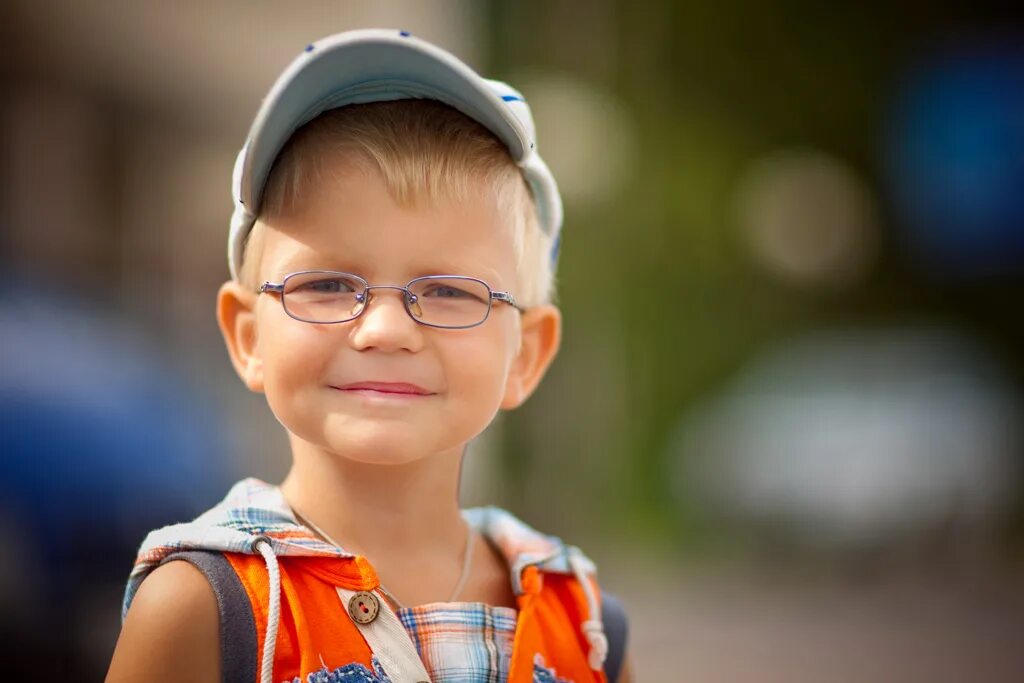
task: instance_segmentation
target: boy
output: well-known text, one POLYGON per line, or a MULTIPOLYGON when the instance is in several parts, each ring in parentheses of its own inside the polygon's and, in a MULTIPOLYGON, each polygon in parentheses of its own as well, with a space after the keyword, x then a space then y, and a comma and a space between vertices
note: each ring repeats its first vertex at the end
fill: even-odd
POLYGON ((451 55, 402 31, 369 30, 344 33, 314 43, 285 71, 265 100, 236 164, 229 261, 232 278, 218 292, 217 316, 233 365, 249 390, 262 392, 289 436, 294 465, 280 487, 249 478, 237 484, 223 502, 194 521, 154 531, 143 543, 125 595, 124 624, 107 680, 369 681, 599 681, 631 678, 621 667, 625 620, 620 608, 598 593, 593 564, 577 549, 534 531, 498 507, 459 510, 457 495, 461 460, 468 442, 485 428, 499 409, 515 409, 533 392, 558 350, 561 314, 549 301, 562 207, 554 179, 536 152, 530 113, 520 95, 504 84, 484 80, 451 55))

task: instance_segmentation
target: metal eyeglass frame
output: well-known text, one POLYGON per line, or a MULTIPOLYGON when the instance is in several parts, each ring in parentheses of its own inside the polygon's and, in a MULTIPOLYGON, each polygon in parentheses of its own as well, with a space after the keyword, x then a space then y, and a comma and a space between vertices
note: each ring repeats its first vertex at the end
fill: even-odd
POLYGON ((455 275, 436 275, 424 276, 412 279, 405 286, 391 285, 370 285, 367 280, 357 275, 341 271, 315 270, 306 270, 286 274, 280 283, 265 282, 258 288, 257 293, 275 293, 279 295, 285 314, 296 320, 312 324, 335 324, 349 322, 359 317, 368 309, 369 298, 356 315, 347 318, 325 322, 307 320, 292 314, 285 303, 285 286, 292 277, 317 273, 327 276, 343 276, 363 284, 363 289, 357 296, 357 301, 362 302, 373 289, 395 289, 403 292, 403 306, 411 319, 421 325, 442 329, 467 329, 481 325, 488 319, 492 308, 492 302, 496 301, 507 304, 521 313, 526 310, 517 305, 512 293, 492 290, 488 283, 478 278, 455 275), (427 280, 450 279, 465 280, 479 283, 485 286, 489 293, 487 311, 480 321, 471 325, 454 326, 440 325, 425 322, 417 318, 410 309, 410 305, 416 302, 418 297, 409 289, 415 283, 427 280))

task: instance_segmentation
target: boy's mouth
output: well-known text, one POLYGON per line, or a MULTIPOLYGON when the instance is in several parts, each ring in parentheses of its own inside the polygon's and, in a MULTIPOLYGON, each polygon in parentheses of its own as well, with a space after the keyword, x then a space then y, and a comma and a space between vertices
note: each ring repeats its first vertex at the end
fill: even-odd
POLYGON ((383 394, 404 395, 429 395, 433 393, 417 385, 408 383, 386 382, 358 382, 338 387, 332 387, 343 391, 370 392, 383 394))

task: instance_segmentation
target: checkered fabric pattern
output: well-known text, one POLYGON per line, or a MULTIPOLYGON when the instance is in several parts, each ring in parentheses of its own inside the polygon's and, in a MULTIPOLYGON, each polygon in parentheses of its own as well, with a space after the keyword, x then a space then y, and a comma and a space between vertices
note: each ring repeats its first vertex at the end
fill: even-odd
POLYGON ((516 624, 517 611, 513 608, 487 605, 482 603, 434 603, 429 605, 402 608, 397 612, 401 622, 413 641, 428 673, 433 681, 450 683, 502 683, 507 680, 516 624))

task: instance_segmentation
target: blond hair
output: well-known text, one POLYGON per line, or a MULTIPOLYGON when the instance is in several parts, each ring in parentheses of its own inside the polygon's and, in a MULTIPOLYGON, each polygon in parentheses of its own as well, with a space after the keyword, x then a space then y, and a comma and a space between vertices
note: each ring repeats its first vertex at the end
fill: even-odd
POLYGON ((380 174, 390 195, 402 206, 415 206, 420 202, 440 199, 462 201, 478 191, 481 184, 490 187, 511 239, 518 281, 514 295, 523 307, 553 302, 554 278, 551 255, 552 239, 541 230, 532 193, 504 144, 485 127, 451 107, 433 100, 401 100, 347 106, 323 113, 294 134, 276 160, 265 187, 260 214, 245 243, 239 279, 243 284, 256 288, 263 243, 263 221, 286 213, 325 177, 322 171, 326 161, 341 154, 372 165, 380 174))

